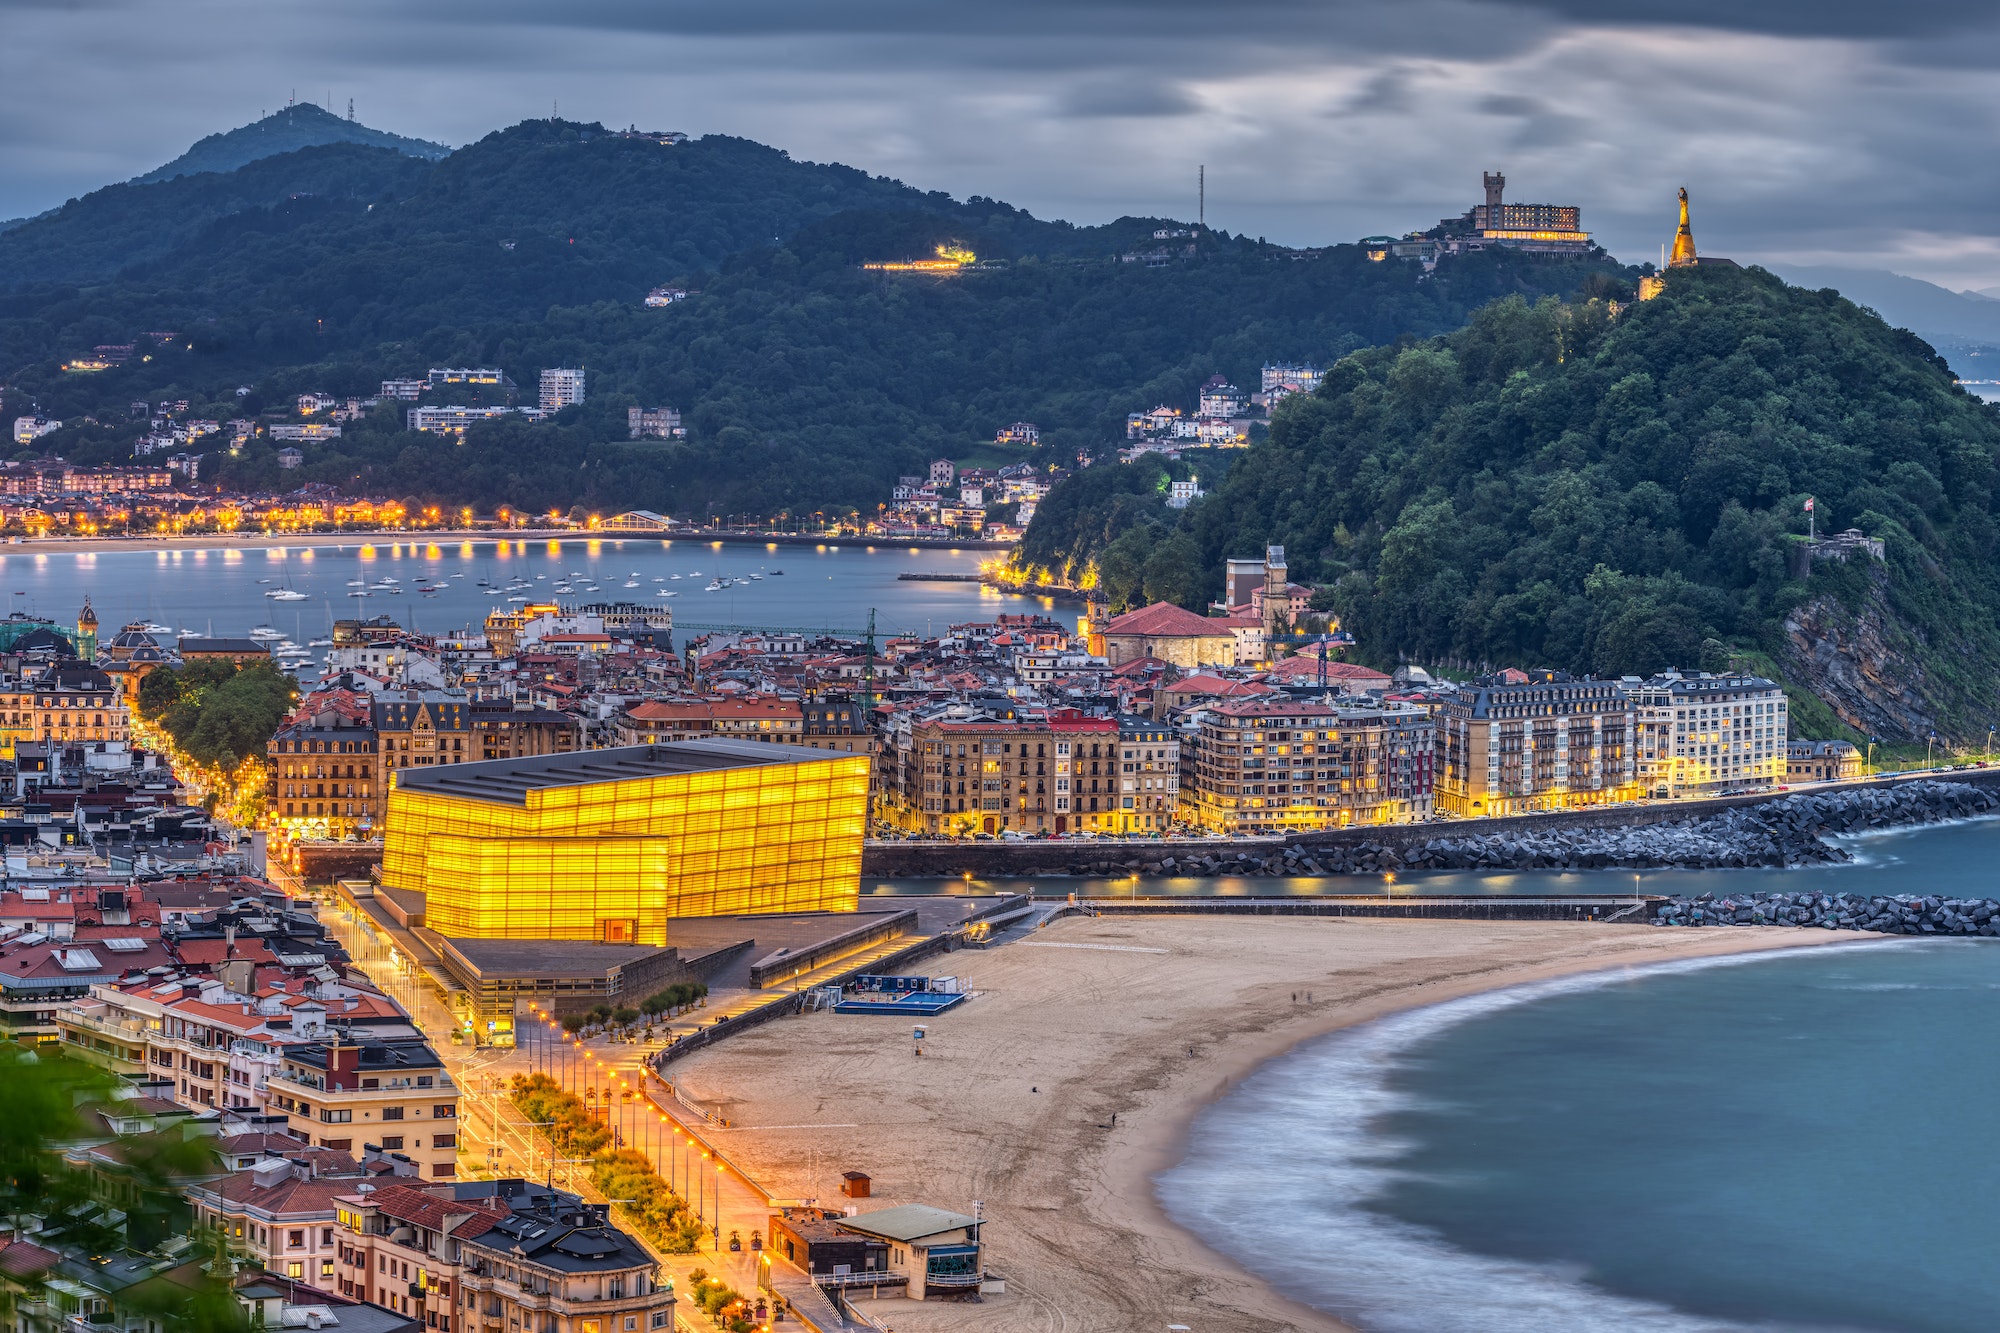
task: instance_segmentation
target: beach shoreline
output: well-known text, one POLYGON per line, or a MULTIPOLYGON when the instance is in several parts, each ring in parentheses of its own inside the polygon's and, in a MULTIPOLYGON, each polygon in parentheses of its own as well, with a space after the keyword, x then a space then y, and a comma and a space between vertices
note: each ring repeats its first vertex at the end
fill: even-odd
POLYGON ((828 1173, 855 1163, 876 1177, 876 1206, 917 1201, 968 1211, 971 1197, 985 1202, 992 1269, 1006 1277, 1009 1293, 972 1308, 905 1301, 882 1302, 882 1317, 899 1333, 955 1328, 1008 1332, 1058 1328, 1154 1330, 1176 1322, 1199 1328, 1348 1330, 1337 1317, 1301 1303, 1174 1221, 1157 1190, 1159 1174, 1181 1161, 1199 1118, 1253 1071, 1315 1039, 1412 1009, 1567 976, 1879 938, 1873 935, 1766 928, 1667 932, 1640 925, 1370 920, 1070 918, 1017 945, 952 960, 979 997, 933 1023, 925 1059, 910 1060, 908 1030, 824 1013, 769 1026, 680 1062, 675 1077, 695 1096, 728 1106, 730 1153, 777 1197, 831 1197, 828 1173), (836 1138, 756 1130, 817 1121, 860 1122, 836 1138), (954 1107, 980 1106, 976 1127, 953 1121, 954 1107))

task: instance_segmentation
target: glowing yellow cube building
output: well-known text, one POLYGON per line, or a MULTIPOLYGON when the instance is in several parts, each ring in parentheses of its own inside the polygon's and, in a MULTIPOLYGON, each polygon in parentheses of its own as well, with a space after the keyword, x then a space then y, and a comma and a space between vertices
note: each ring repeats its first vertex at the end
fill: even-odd
POLYGON ((667 945, 670 918, 856 909, 869 775, 868 756, 748 742, 702 740, 400 770, 387 806, 383 883, 426 893, 426 925, 456 938, 573 939, 667 945))

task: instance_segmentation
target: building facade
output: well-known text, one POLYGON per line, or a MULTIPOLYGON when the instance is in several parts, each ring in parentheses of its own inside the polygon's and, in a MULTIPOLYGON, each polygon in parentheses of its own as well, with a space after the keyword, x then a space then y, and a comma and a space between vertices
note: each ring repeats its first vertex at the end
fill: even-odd
POLYGON ((1268 697, 1221 704, 1199 711, 1195 731, 1184 738, 1180 793, 1182 819, 1218 833, 1266 833, 1415 820, 1429 816, 1433 807, 1434 722, 1425 709, 1409 704, 1353 705, 1268 697))
POLYGON ((1785 778, 1789 783, 1853 780, 1863 775, 1862 755, 1853 744, 1842 741, 1789 741, 1786 748, 1785 778))
POLYGON ((371 1144, 386 1152, 402 1153, 417 1164, 424 1178, 444 1179, 456 1176, 459 1091, 437 1055, 421 1040, 353 1040, 338 1038, 286 1046, 281 1066, 269 1081, 269 1108, 288 1115, 290 1133, 318 1146, 358 1154, 371 1144))
POLYGON ((1134 834, 1164 831, 1176 820, 1179 802, 1180 742, 1178 730, 1152 719, 1133 715, 1121 715, 1116 719, 1118 728, 1118 790, 1116 807, 1101 827, 1118 834, 1134 834))
POLYGON ((1621 682, 1572 679, 1564 673, 1510 671, 1469 683, 1444 703, 1439 720, 1438 809, 1458 817, 1488 817, 1629 801, 1639 796, 1634 702, 1621 682))
POLYGON ((582 369, 568 368, 552 368, 541 371, 539 405, 544 413, 557 412, 569 406, 583 402, 585 398, 585 373, 582 369))
POLYGON ((867 757, 787 745, 707 740, 398 771, 387 809, 383 883, 427 893, 426 925, 450 937, 580 940, 666 945, 670 917, 852 909, 856 906, 869 777, 867 757))
POLYGON ((1639 789, 1654 797, 1710 796, 1759 789, 1785 780, 1789 708, 1780 685, 1756 676, 1667 673, 1627 685, 1637 705, 1639 789))

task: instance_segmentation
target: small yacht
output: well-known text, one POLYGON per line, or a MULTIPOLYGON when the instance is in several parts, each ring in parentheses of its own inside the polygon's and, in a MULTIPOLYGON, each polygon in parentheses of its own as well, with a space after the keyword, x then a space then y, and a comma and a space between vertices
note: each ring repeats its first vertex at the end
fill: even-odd
POLYGON ((248 633, 251 639, 267 643, 286 639, 283 633, 268 625, 261 625, 251 629, 248 633))
POLYGON ((308 600, 308 594, 288 588, 271 589, 265 593, 266 597, 275 601, 286 602, 296 602, 308 600))
POLYGON ((711 592, 722 590, 725 585, 721 582, 716 580, 712 580, 705 588, 704 591, 711 592))
POLYGON ((333 642, 331 638, 319 638, 310 640, 307 646, 310 648, 316 648, 329 647, 333 646, 333 642))

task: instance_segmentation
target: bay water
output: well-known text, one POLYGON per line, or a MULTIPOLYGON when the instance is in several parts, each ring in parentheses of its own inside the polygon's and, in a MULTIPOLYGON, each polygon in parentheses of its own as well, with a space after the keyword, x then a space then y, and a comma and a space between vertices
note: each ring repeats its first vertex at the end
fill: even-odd
MULTIPOLYGON (((1889 939, 1564 979, 1425 1008, 1310 1043, 1267 1065, 1202 1114, 1184 1160, 1157 1180, 1161 1199, 1176 1220, 1297 1298, 1367 1329, 1435 1333, 1594 1330, 1844 1329, 1968 1333, 2000 1325, 2000 963, 2000 940, 1889 939)), ((1857 865, 1790 872, 1713 872, 1697 882, 1733 886, 2000 896, 2000 821, 1978 822, 1857 839, 1857 865)))
POLYGON ((900 573, 976 574, 991 552, 842 543, 808 547, 626 537, 462 542, 311 540, 282 548, 237 547, 224 543, 156 549, 142 544, 110 551, 0 547, 0 614, 19 610, 71 625, 88 594, 105 639, 129 621, 166 625, 172 634, 239 637, 264 624, 303 644, 327 636, 334 619, 387 614, 406 627, 434 633, 479 626, 491 610, 510 607, 508 585, 517 578, 529 586, 520 596, 568 605, 629 600, 668 608, 690 632, 722 625, 859 633, 874 612, 878 633, 942 634, 950 623, 1032 611, 1075 625, 1076 606, 998 592, 977 583, 904 581, 900 573), (305 601, 275 601, 265 594, 282 587, 306 594, 305 601), (706 591, 719 577, 733 580, 728 588, 706 591))

